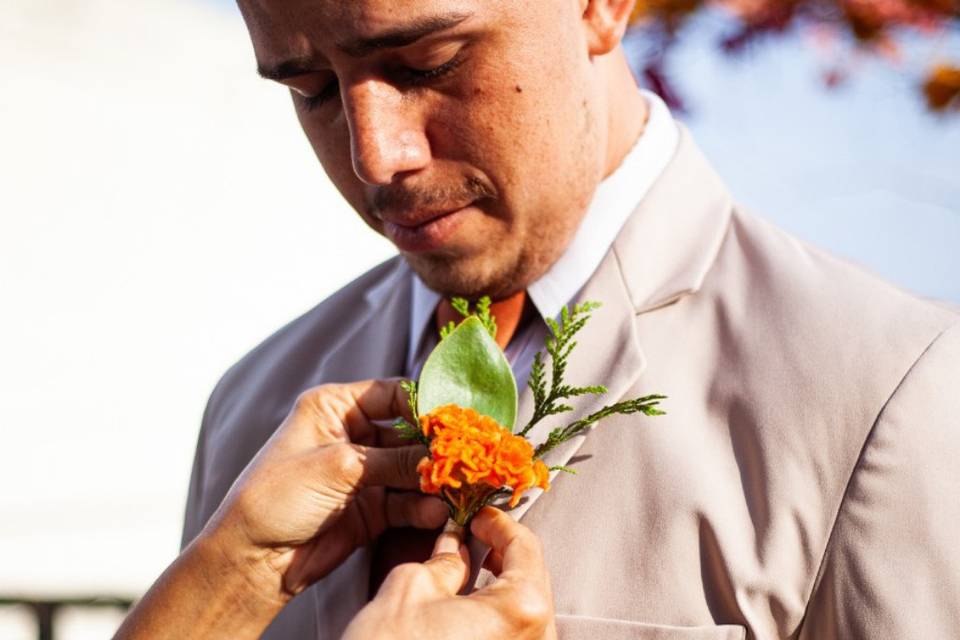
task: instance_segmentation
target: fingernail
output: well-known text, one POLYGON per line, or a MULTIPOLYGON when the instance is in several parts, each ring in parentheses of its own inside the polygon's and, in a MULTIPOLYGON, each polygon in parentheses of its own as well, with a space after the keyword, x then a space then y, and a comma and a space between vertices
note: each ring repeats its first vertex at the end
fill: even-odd
POLYGON ((462 538, 464 531, 464 527, 461 525, 456 523, 452 518, 448 518, 444 526, 443 531, 444 533, 448 533, 455 534, 458 538, 462 538))
POLYGON ((443 531, 439 536, 436 541, 433 551, 433 556, 444 553, 458 553, 462 541, 463 527, 448 519, 443 531))

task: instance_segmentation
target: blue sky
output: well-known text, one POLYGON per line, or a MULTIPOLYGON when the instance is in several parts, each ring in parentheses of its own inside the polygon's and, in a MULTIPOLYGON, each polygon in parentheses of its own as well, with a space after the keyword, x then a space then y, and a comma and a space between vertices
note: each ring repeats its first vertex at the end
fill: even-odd
MULTIPOLYGON (((960 114, 944 117, 926 111, 917 88, 918 74, 933 57, 933 45, 922 41, 908 43, 902 69, 881 61, 866 60, 844 85, 828 91, 820 81, 823 63, 798 34, 776 39, 736 58, 718 54, 715 44, 723 24, 709 17, 698 21, 670 61, 670 69, 691 109, 681 117, 741 203, 809 241, 845 256, 921 294, 960 302, 960 114)), ((960 60, 958 38, 940 42, 940 52, 960 60)))

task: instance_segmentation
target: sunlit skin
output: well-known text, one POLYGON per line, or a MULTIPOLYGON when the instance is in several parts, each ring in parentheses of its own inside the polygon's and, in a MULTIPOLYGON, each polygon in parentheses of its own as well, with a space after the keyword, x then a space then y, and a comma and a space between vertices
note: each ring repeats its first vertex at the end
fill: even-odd
POLYGON ((249 28, 260 74, 289 86, 298 118, 326 173, 369 226, 392 241, 427 285, 446 295, 507 297, 540 277, 565 249, 582 218, 598 182, 617 166, 643 129, 646 108, 628 68, 620 43, 633 3, 629 0, 547 0, 521 3, 502 0, 241 0, 240 7, 249 28))

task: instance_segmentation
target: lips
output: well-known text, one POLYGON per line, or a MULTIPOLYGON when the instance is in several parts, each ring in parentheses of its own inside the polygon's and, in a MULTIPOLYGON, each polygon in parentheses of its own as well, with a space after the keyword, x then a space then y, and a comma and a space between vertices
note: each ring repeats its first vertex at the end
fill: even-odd
POLYGON ((419 211, 406 213, 392 212, 382 212, 380 216, 384 222, 411 229, 418 227, 440 218, 463 208, 462 205, 432 212, 419 211))
POLYGON ((381 217, 384 223, 384 233, 401 251, 418 253, 441 250, 446 245, 464 218, 473 207, 471 203, 463 207, 437 212, 418 212, 405 215, 386 212, 381 217))

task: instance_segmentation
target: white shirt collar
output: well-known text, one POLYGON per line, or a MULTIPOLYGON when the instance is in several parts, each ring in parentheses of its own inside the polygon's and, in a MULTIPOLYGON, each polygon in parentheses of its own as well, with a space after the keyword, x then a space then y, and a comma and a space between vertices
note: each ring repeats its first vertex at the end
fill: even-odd
MULTIPOLYGON (((640 90, 649 108, 648 121, 641 136, 616 169, 598 185, 590 205, 573 239, 563 254, 542 277, 528 287, 527 292, 542 318, 556 318, 564 305, 568 304, 596 270, 625 222, 634 211, 673 156, 679 141, 679 131, 666 105, 655 93, 640 90)), ((408 371, 419 349, 421 339, 441 297, 413 274, 411 325, 408 346, 408 371)))

